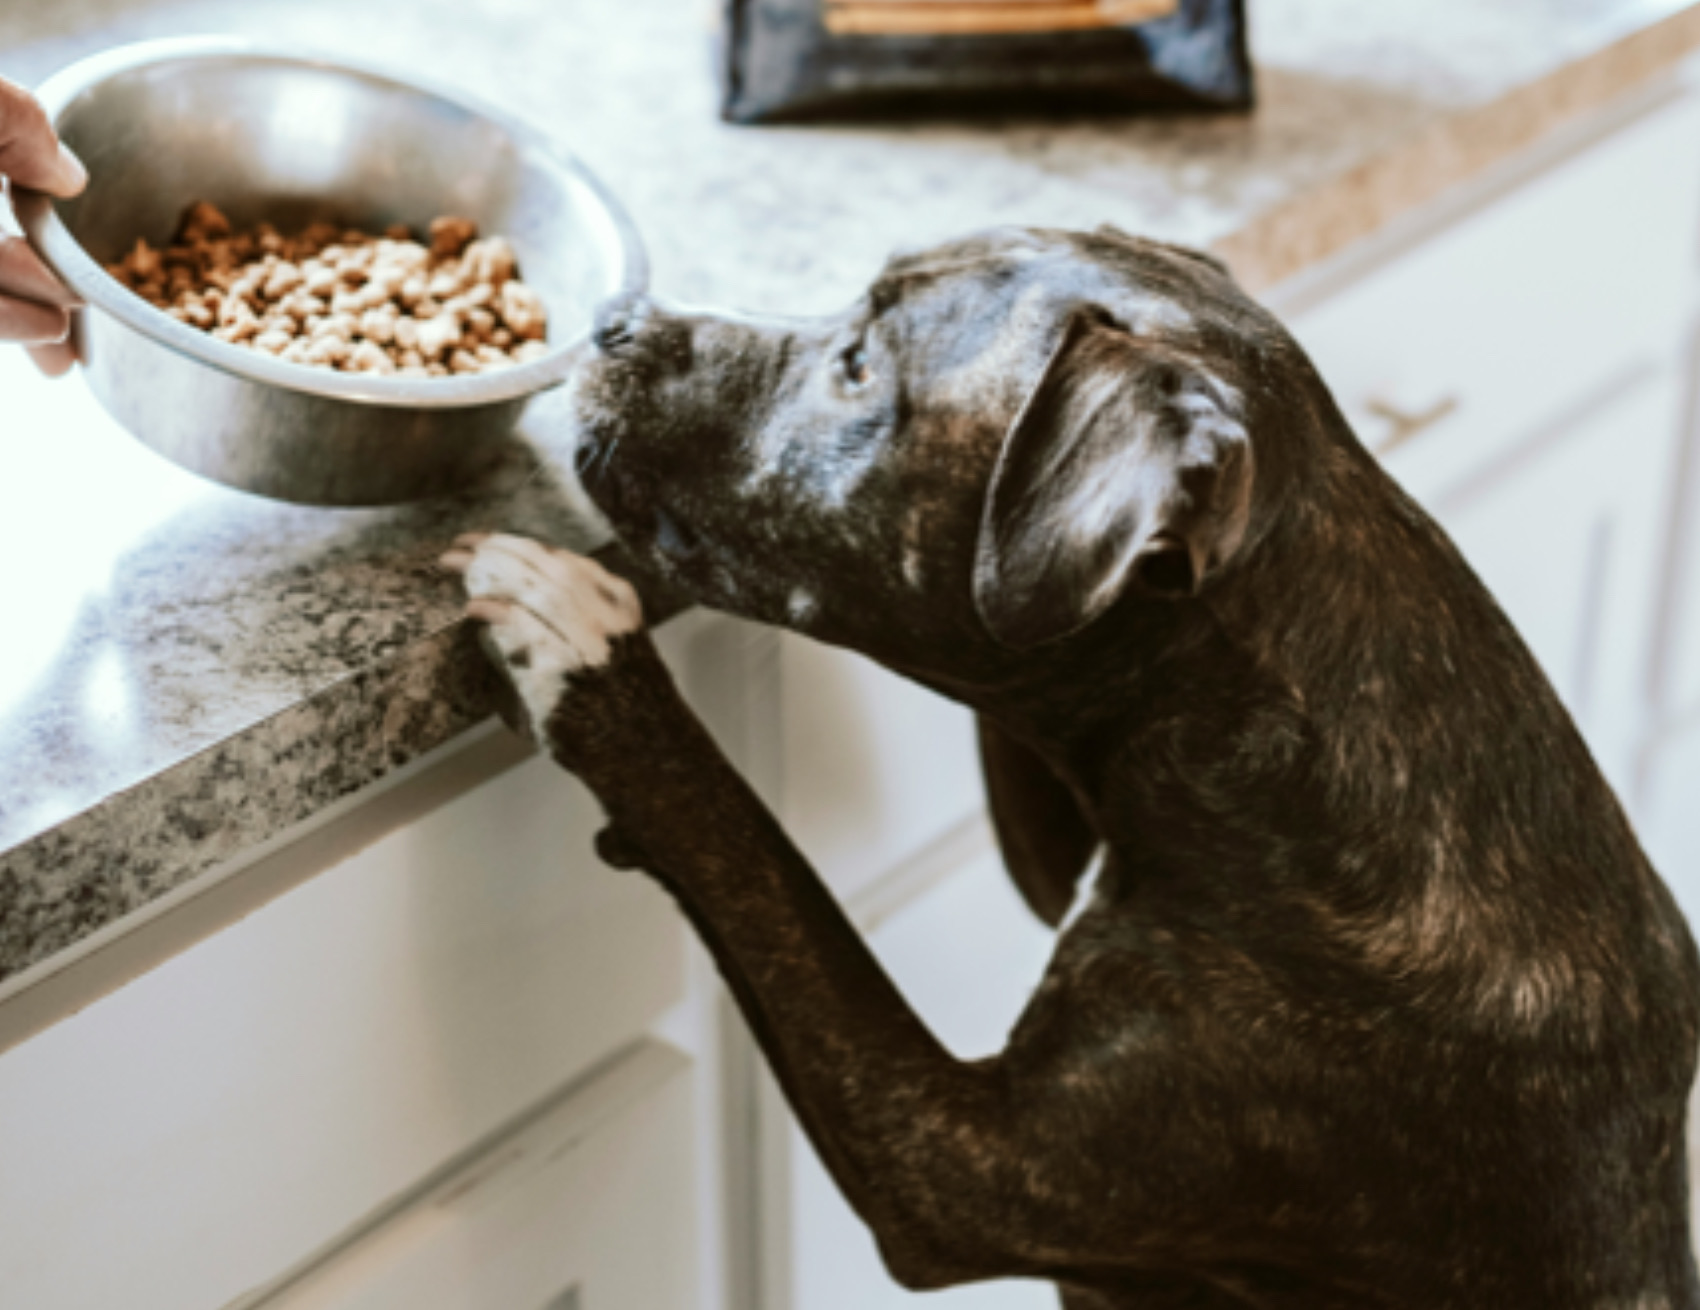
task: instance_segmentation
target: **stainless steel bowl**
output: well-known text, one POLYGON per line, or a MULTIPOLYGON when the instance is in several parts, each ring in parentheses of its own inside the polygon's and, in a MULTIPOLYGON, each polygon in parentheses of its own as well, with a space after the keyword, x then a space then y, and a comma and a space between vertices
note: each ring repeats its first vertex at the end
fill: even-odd
POLYGON ((376 69, 228 38, 197 38, 130 45, 84 61, 53 77, 38 93, 62 137, 88 166, 92 183, 69 202, 19 192, 14 203, 29 239, 89 307, 76 316, 74 340, 93 393, 131 433, 180 465, 229 485, 280 499, 324 505, 372 505, 416 499, 461 486, 499 454, 529 397, 564 380, 601 298, 644 288, 648 270, 639 237, 615 200, 582 164, 541 132, 475 100, 376 69), (309 368, 221 342, 157 311, 104 272, 143 235, 157 246, 170 237, 184 205, 204 198, 241 226, 267 220, 285 229, 322 217, 373 232, 400 221, 419 229, 437 214, 460 214, 514 241, 524 278, 541 293, 550 312, 550 352, 539 360, 488 374, 408 381, 309 368))

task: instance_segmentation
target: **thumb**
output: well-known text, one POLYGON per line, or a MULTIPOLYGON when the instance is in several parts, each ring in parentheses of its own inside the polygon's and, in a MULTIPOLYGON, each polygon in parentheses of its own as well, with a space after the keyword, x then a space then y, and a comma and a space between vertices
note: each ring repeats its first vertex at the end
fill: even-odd
POLYGON ((42 106, 27 90, 0 77, 0 173, 16 185, 64 198, 78 194, 88 182, 87 172, 75 155, 57 138, 42 106))

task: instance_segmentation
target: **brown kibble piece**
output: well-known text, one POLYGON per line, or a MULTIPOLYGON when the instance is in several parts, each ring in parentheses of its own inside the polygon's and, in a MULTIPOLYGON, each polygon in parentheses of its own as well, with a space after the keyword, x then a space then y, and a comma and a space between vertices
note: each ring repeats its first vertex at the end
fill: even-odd
POLYGON ((510 243, 504 237, 496 236, 472 243, 466 250, 463 260, 469 271, 469 280, 475 284, 486 285, 499 289, 501 285, 516 275, 517 259, 510 243))
POLYGON ((303 277, 300 269, 290 262, 279 262, 271 270, 262 289, 262 294, 266 299, 276 301, 287 295, 302 283, 303 277))
POLYGON ((374 308, 366 312, 360 321, 360 333, 368 339, 380 345, 388 345, 394 338, 395 320, 378 309, 374 308))
POLYGON ((303 270, 305 287, 309 293, 322 299, 328 298, 335 293, 342 278, 338 269, 311 261, 303 270))
POLYGON ((145 240, 139 239, 126 262, 131 272, 138 281, 145 283, 154 281, 160 276, 163 262, 161 254, 150 247, 145 240))
POLYGON ((395 372, 395 365, 383 349, 371 342, 362 342, 354 348, 349 360, 350 370, 383 374, 389 374, 395 372))
POLYGON ((462 331, 458 317, 450 313, 442 313, 422 324, 419 329, 417 350, 427 358, 434 359, 461 343, 462 331))
POLYGON ((546 320, 541 299, 528 287, 517 281, 508 281, 501 289, 499 310, 504 323, 520 338, 536 340, 545 336, 546 320))
POLYGON ((431 241, 431 255, 440 260, 451 259, 460 255, 462 251, 477 235, 476 225, 468 219, 452 216, 442 216, 432 221, 429 226, 431 241))
POLYGON ((231 225, 225 215, 209 202, 201 201, 193 204, 186 210, 181 221, 179 241, 189 243, 208 242, 231 235, 231 225))
POLYGON ((347 341, 333 336, 325 336, 312 341, 305 356, 305 362, 314 365, 337 365, 348 359, 353 349, 347 341))

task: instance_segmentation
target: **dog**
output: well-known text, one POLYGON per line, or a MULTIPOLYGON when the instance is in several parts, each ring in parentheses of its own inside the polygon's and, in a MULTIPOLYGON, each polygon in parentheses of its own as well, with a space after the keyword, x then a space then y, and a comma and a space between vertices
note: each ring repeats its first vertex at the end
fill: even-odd
POLYGON ((1683 919, 1538 665, 1453 545, 1362 449, 1304 353, 1213 257, 1122 233, 1000 230, 894 259, 852 309, 824 320, 771 320, 686 310, 636 296, 603 307, 575 383, 576 431, 559 448, 632 555, 708 606, 851 648, 976 712, 992 817, 1011 876, 1036 914, 1061 930, 1046 973, 998 1057, 963 1063, 943 1049, 894 988, 819 878, 681 701, 645 631, 634 590, 590 561, 512 536, 468 535, 446 555, 522 705, 526 729, 606 807, 603 858, 651 874, 672 893, 714 956, 799 1119, 899 1283, 920 1290, 1014 1275, 1055 1281, 1065 1310, 1381 1307, 1558 1310, 1700 1307, 1689 1229, 1684 1113, 1700 1038, 1700 960, 1683 919))

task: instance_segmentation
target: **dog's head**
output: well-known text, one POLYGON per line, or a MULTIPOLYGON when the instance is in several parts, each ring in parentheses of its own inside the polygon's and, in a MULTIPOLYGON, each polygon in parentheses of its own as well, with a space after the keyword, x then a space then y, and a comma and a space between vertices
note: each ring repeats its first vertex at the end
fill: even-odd
POLYGON ((713 607, 795 628, 913 666, 940 650, 990 656, 1066 641, 1118 604, 1176 605, 1208 592, 1253 539, 1267 458, 1254 439, 1258 404, 1269 404, 1264 348, 1287 340, 1210 257, 1106 230, 1093 235, 1009 229, 895 259, 849 311, 821 320, 776 320, 677 310, 644 298, 604 306, 577 388, 576 468, 625 543, 713 607))

